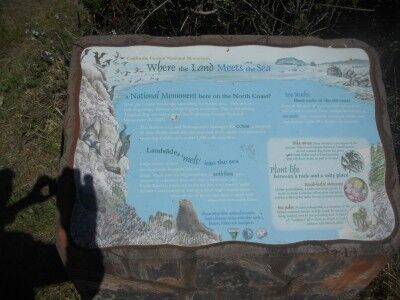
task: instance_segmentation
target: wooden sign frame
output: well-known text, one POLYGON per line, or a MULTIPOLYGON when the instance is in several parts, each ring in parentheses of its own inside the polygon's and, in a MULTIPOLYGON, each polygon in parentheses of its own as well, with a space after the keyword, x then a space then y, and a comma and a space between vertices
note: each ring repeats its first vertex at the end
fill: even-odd
POLYGON ((59 209, 57 235, 57 247, 61 257, 72 279, 83 294, 110 293, 151 295, 159 299, 190 299, 185 297, 196 295, 197 299, 224 299, 230 297, 254 298, 307 295, 353 295, 368 284, 384 266, 390 256, 397 252, 400 245, 399 217, 400 193, 398 176, 386 100, 386 95, 377 54, 371 47, 360 41, 349 39, 325 40, 308 37, 244 36, 218 36, 178 37, 172 38, 141 35, 126 35, 124 36, 92 36, 81 38, 74 44, 71 61, 68 92, 68 106, 65 116, 63 139, 63 152, 60 165, 60 177, 57 203, 59 209), (380 241, 354 241, 344 240, 322 241, 307 241, 283 245, 267 245, 244 242, 230 242, 194 247, 168 246, 144 246, 136 245, 91 249, 85 249, 76 245, 71 238, 70 221, 76 194, 74 179, 74 154, 80 130, 79 113, 79 95, 82 74, 80 64, 81 53, 86 47, 97 46, 132 46, 141 45, 171 47, 201 45, 212 45, 229 47, 244 45, 262 45, 278 47, 316 46, 338 48, 359 48, 365 50, 368 55, 370 63, 370 77, 375 99, 376 124, 384 149, 386 164, 386 190, 395 213, 395 229, 389 237, 380 241))

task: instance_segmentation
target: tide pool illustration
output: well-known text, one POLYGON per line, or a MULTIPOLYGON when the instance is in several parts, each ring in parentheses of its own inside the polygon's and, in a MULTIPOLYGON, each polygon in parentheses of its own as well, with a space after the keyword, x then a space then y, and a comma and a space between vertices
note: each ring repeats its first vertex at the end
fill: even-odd
POLYGON ((196 246, 229 241, 275 244, 293 243, 305 240, 331 240, 335 239, 380 240, 389 236, 394 227, 394 214, 385 189, 385 159, 375 120, 374 97, 370 81, 368 56, 362 49, 336 49, 308 46, 293 48, 276 48, 264 46, 239 46, 235 47, 205 46, 175 47, 131 46, 127 47, 92 47, 84 49, 81 56, 82 77, 79 104, 81 129, 75 154, 77 198, 73 211, 71 232, 76 244, 85 247, 103 247, 121 245, 173 245, 196 246))

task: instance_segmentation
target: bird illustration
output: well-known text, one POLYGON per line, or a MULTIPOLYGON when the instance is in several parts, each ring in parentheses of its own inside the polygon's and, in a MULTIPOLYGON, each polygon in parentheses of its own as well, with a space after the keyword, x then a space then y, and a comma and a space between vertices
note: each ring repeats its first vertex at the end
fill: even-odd
POLYGON ((99 55, 99 54, 96 50, 94 53, 94 56, 96 64, 101 65, 100 59, 105 55, 107 54, 103 52, 99 55))
POLYGON ((107 171, 112 172, 116 174, 121 174, 121 168, 112 164, 112 163, 108 161, 104 161, 104 166, 107 171))
POLYGON ((111 101, 113 101, 114 96, 114 92, 116 85, 114 85, 108 90, 107 91, 110 97, 111 101))
POLYGON ((110 105, 108 108, 109 113, 113 116, 115 116, 115 114, 114 110, 110 105))
POLYGON ((124 77, 125 76, 126 76, 132 72, 128 71, 125 71, 124 77))
POLYGON ((129 134, 121 140, 122 145, 121 146, 119 150, 117 162, 118 161, 124 156, 127 156, 128 151, 130 147, 130 134, 129 134))
POLYGON ((126 62, 122 62, 122 65, 126 66, 125 65, 129 62, 124 61, 126 62))
POLYGON ((178 115, 177 114, 173 114, 170 116, 170 120, 172 121, 176 121, 178 119, 178 115))
POLYGON ((123 126, 123 130, 121 130, 121 132, 119 134, 119 139, 122 141, 126 136, 126 131, 127 127, 125 123, 123 126))
POLYGON ((120 141, 122 144, 122 139, 123 141, 126 137, 126 131, 127 127, 125 123, 123 126, 123 129, 120 131, 118 140, 116 141, 114 149, 114 157, 118 158, 117 159, 118 162, 119 160, 118 156, 119 154, 119 153, 117 154, 118 151, 117 151, 120 141))
POLYGON ((109 60, 105 60, 104 63, 103 65, 102 63, 102 67, 105 67, 110 65, 111 59, 107 59, 109 60))
POLYGON ((82 62, 84 57, 89 53, 90 49, 85 49, 83 55, 81 57, 81 62, 82 62))
POLYGON ((90 149, 95 149, 96 153, 101 156, 99 138, 99 134, 95 128, 95 121, 93 124, 86 128, 86 130, 82 137, 82 141, 87 145, 88 145, 90 149))
POLYGON ((119 57, 120 55, 118 51, 117 51, 115 56, 114 54, 114 58, 116 58, 112 61, 115 62, 116 62, 116 61, 119 57))

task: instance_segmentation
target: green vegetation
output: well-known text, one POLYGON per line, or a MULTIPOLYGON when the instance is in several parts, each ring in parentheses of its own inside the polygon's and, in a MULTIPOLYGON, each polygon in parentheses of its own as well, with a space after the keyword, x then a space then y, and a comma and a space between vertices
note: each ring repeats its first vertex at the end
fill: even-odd
MULTIPOLYGON (((69 61, 73 42, 80 36, 92 34, 106 34, 143 33, 155 35, 245 34, 314 35, 325 37, 338 37, 338 33, 332 30, 343 23, 342 13, 350 20, 357 12, 357 5, 368 5, 367 1, 321 1, 305 0, 272 1, 264 0, 249 1, 209 0, 198 1, 180 0, 160 1, 106 0, 86 0, 80 1, 53 0, 49 1, 31 0, 3 0, 0 5, 0 168, 11 168, 15 173, 10 203, 16 203, 29 192, 40 175, 57 176, 63 117, 65 107, 69 61), (350 6, 346 9, 337 8, 338 4, 350 6)), ((387 85, 389 110, 396 149, 400 152, 400 110, 398 106, 398 90, 395 63, 400 51, 397 30, 385 30, 388 34, 375 33, 365 30, 371 37, 365 40, 377 48, 383 59, 384 77, 387 85)), ((54 244, 56 203, 52 200, 31 206, 19 212, 14 221, 5 227, 7 232, 21 232, 31 235, 34 240, 54 244)), ((387 266, 370 286, 362 292, 358 299, 400 299, 400 263, 398 255, 387 266)), ((36 288, 36 299, 79 299, 78 295, 72 284, 67 281, 61 284, 36 288)), ((370 180, 376 182, 375 178, 381 178, 382 167, 380 163, 381 150, 376 147, 372 158, 373 170, 370 180)), ((344 28, 346 37, 351 36, 353 24, 344 28)), ((113 191, 123 197, 123 192, 116 187, 113 191)), ((367 14, 374 14, 369 11, 362 11, 358 15, 367 14)), ((45 263, 47 257, 37 257, 45 263)), ((170 223, 165 223, 165 227, 170 227, 170 223)))
POLYGON ((383 148, 381 144, 377 144, 376 146, 372 145, 370 150, 371 154, 371 169, 369 175, 369 184, 371 188, 373 191, 377 191, 381 189, 384 185, 385 176, 384 171, 385 173, 385 166, 384 153, 383 148))

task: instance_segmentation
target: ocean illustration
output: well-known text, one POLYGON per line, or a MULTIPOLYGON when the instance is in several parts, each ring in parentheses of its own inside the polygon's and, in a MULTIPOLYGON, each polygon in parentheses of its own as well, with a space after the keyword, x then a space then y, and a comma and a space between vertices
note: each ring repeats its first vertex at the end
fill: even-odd
MULTIPOLYGON (((76 244, 85 247, 104 247, 120 245, 156 245, 165 244, 189 246, 204 245, 232 240, 276 244, 288 243, 303 240, 330 240, 339 238, 362 240, 378 240, 387 237, 394 228, 394 214, 384 186, 384 156, 374 118, 374 97, 369 75, 369 60, 361 49, 324 49, 317 47, 304 47, 284 50, 262 46, 232 47, 228 53, 225 47, 197 46, 170 49, 148 46, 127 47, 92 47, 84 49, 81 56, 82 77, 79 102, 81 130, 75 153, 77 196, 71 224, 71 232, 76 244), (353 126, 357 136, 366 127, 371 129, 366 138, 370 144, 368 157, 360 150, 349 148, 336 160, 337 169, 345 172, 350 180, 343 188, 341 202, 354 205, 344 217, 339 227, 318 230, 315 226, 299 231, 283 231, 276 228, 272 220, 267 170, 271 168, 267 151, 268 139, 289 136, 294 139, 305 136, 320 137, 321 131, 328 137, 337 138, 337 133, 348 139, 355 135, 344 131, 349 126, 353 126), (332 99, 352 99, 342 104, 363 112, 358 125, 351 125, 356 121, 345 119, 342 127, 325 123, 301 125, 304 132, 294 130, 299 119, 296 113, 275 114, 294 99, 281 96, 273 98, 284 90, 311 90, 321 99, 332 92, 332 99), (227 90, 239 100, 210 98, 198 99, 205 90, 221 96, 227 90), (279 131, 275 125, 283 123, 287 131, 279 131), (268 102, 268 112, 260 99, 268 102), (208 124, 213 124, 212 135, 208 130, 208 124), (274 125, 259 126, 267 121, 274 125), (206 105, 201 108, 196 101, 206 105)), ((299 95, 300 100, 310 99, 309 103, 299 102, 299 105, 313 105, 312 98, 299 95)))

